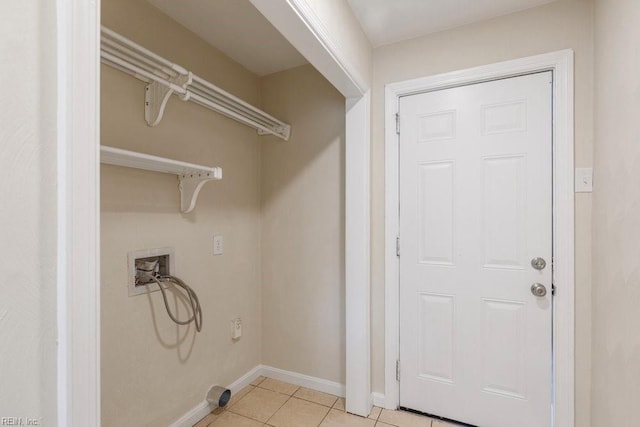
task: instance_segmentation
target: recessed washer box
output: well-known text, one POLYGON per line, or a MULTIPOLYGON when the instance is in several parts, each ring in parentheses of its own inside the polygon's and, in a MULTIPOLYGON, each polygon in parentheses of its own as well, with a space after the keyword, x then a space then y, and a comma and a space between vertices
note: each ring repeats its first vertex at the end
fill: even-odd
POLYGON ((162 275, 175 275, 175 257, 173 248, 168 247, 157 248, 137 250, 128 252, 128 294, 130 297, 160 290, 158 284, 154 283, 142 284, 136 282, 136 260, 139 264, 142 261, 158 261, 158 272, 162 275))

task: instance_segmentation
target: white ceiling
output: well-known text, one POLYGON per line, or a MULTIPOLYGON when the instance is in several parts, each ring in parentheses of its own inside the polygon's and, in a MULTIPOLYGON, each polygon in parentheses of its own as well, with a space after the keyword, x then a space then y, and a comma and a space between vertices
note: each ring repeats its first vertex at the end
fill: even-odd
POLYGON ((347 0, 360 22, 369 39, 375 47, 417 37, 431 33, 503 15, 549 3, 557 0, 347 0))
MULTIPOLYGON (((252 72, 261 76, 303 65, 307 61, 262 15, 248 0, 147 0, 169 16, 198 35, 252 72)), ((347 0, 356 15, 369 39, 375 47, 392 43, 542 5, 557 0, 347 0)))
POLYGON ((152 4, 181 24, 189 29, 255 74, 261 76, 306 64, 306 60, 262 15, 248 0, 147 0, 152 4))

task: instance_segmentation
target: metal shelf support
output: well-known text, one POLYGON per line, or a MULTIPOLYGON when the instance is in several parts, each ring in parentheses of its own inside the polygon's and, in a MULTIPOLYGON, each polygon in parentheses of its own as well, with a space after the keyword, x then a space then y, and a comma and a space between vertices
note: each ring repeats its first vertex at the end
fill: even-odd
POLYGON ((182 213, 189 213, 195 208, 198 196, 204 184, 210 181, 222 179, 222 169, 219 167, 208 167, 142 153, 106 146, 101 146, 101 163, 171 174, 175 174, 178 178, 182 213))
POLYGON ((103 63, 128 74, 147 83, 145 95, 145 120, 149 126, 156 126, 161 120, 169 98, 174 94, 184 101, 190 101, 258 130, 259 135, 274 135, 285 140, 289 139, 291 126, 196 75, 115 32, 103 26, 101 33, 101 59, 103 63))

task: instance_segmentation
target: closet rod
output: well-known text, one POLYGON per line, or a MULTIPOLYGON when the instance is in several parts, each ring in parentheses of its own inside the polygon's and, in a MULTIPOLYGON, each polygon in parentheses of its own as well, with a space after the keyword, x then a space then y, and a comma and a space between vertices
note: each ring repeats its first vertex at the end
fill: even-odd
POLYGON ((180 66, 175 64, 119 34, 103 26, 101 37, 101 57, 103 63, 148 83, 145 98, 145 117, 150 127, 158 124, 162 117, 169 98, 173 93, 184 101, 191 101, 251 127, 255 128, 260 135, 271 134, 288 141, 291 126, 220 88, 180 66))
POLYGON ((145 77, 149 80, 152 80, 161 84, 171 89, 175 92, 183 95, 187 93, 186 89, 162 78, 144 69, 129 62, 123 60, 109 53, 102 51, 102 58, 107 60, 103 61, 109 65, 115 64, 122 68, 127 69, 135 73, 135 75, 140 75, 145 77))
POLYGON ((189 72, 184 68, 167 60, 159 55, 158 55, 138 44, 132 41, 110 29, 104 26, 101 26, 101 30, 102 34, 101 41, 105 40, 106 35, 115 41, 120 43, 120 45, 132 48, 140 53, 141 55, 146 56, 165 66, 170 68, 180 74, 185 75, 189 72))

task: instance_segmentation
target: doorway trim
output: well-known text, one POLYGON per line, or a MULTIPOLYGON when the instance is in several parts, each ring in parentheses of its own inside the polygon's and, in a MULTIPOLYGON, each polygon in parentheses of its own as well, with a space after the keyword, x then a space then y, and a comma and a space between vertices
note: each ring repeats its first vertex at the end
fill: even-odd
POLYGON ((99 147, 100 27, 100 0, 56 0, 57 42, 56 50, 57 62, 57 252, 57 425, 73 427, 100 426, 100 221, 99 196, 100 186, 99 147))
POLYGON ((396 117, 400 97, 430 91, 438 90, 543 71, 552 71, 554 76, 553 95, 553 244, 554 261, 553 282, 556 289, 553 314, 554 382, 553 398, 554 406, 552 416, 554 427, 574 427, 574 290, 575 286, 574 255, 574 77, 573 69, 574 55, 572 49, 555 52, 389 84, 385 88, 385 393, 384 406, 389 409, 396 409, 399 405, 399 384, 396 378, 396 362, 399 358, 399 259, 396 255, 396 239, 399 234, 399 136, 396 132, 396 117))
POLYGON ((370 124, 371 94, 369 77, 366 70, 358 69, 345 53, 344 38, 337 37, 329 31, 308 0, 275 1, 271 0, 249 0, 263 15, 322 75, 338 89, 346 99, 345 108, 345 237, 344 253, 345 273, 345 365, 346 411, 365 417, 370 414, 373 404, 371 389, 371 354, 370 337, 371 333, 370 308, 370 124))
MULTIPOLYGON (((100 0, 56 0, 58 31, 58 134, 60 170, 58 176, 58 301, 57 308, 59 337, 57 397, 58 424, 69 426, 100 426, 100 335, 99 152, 100 0)), ((275 2, 271 0, 249 0, 294 46, 306 46, 305 57, 346 97, 346 153, 345 184, 346 188, 345 213, 346 399, 346 410, 366 417, 371 412, 370 349, 370 280, 369 276, 370 166, 370 82, 363 70, 358 70, 342 51, 340 41, 333 38, 307 4, 309 0, 292 0, 275 2)))

